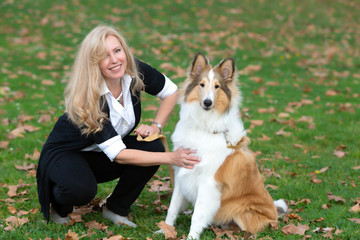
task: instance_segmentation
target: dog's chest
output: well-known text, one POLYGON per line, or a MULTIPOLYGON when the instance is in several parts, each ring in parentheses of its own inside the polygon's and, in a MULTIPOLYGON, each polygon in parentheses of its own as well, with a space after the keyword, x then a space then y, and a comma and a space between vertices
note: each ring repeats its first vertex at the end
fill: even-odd
POLYGON ((178 125, 172 137, 173 144, 175 149, 181 146, 185 148, 189 148, 195 150, 202 161, 192 169, 190 169, 175 167, 175 180, 181 190, 191 203, 196 200, 197 194, 201 188, 211 188, 214 190, 218 188, 214 177, 216 172, 226 158, 232 151, 227 147, 226 140, 223 134, 221 133, 216 134, 199 130, 193 129, 190 132, 188 128, 184 128, 180 125, 178 125))

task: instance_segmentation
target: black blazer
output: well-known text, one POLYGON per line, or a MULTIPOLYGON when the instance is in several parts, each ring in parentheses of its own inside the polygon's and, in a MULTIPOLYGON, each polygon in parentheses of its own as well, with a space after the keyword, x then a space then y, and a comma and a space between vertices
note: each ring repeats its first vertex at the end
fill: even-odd
MULTIPOLYGON (((45 218, 49 221, 50 203, 50 182, 47 170, 55 161, 59 159, 65 154, 69 152, 79 151, 95 143, 99 144, 117 135, 118 135, 111 123, 110 120, 105 122, 102 131, 88 136, 81 134, 81 130, 68 119, 67 113, 64 113, 57 121, 42 149, 38 165, 36 178, 37 178, 38 195, 41 206, 41 210, 45 218)), ((165 83, 165 77, 155 69, 137 59, 136 61, 137 66, 145 84, 145 92, 154 95, 158 94, 163 88, 165 83)), ((137 94, 131 96, 135 115, 135 126, 137 126, 141 117, 141 111, 140 92, 135 93, 137 94)), ((106 101, 103 110, 109 117, 109 108, 106 101)), ((131 133, 135 127, 129 132, 131 133)))

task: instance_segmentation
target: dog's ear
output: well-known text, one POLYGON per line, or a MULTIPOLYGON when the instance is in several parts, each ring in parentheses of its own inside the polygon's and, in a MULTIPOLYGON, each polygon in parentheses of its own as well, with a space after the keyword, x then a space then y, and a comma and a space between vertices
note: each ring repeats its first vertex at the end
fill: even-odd
POLYGON ((208 64, 208 60, 207 59, 203 54, 199 53, 198 52, 195 56, 193 61, 192 64, 190 73, 193 78, 196 78, 205 68, 208 64))
POLYGON ((228 58, 221 61, 221 63, 219 65, 220 72, 224 80, 226 80, 231 81, 233 78, 235 70, 235 60, 232 58, 228 58))

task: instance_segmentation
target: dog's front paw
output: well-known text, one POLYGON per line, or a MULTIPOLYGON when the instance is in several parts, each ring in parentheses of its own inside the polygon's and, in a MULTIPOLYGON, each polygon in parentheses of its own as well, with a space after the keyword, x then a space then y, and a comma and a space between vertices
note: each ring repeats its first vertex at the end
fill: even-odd
POLYGON ((189 234, 186 240, 199 240, 199 236, 200 238, 199 234, 189 234))
POLYGON ((154 234, 164 234, 164 232, 161 228, 160 230, 154 232, 154 234))

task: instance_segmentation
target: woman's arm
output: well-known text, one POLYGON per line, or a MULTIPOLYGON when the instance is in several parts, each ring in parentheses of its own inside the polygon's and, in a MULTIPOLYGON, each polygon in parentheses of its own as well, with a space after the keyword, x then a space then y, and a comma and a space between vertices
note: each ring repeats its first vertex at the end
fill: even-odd
MULTIPOLYGON (((164 127, 169 119, 172 112, 177 102, 178 92, 177 94, 177 91, 171 95, 168 96, 162 100, 159 107, 156 115, 154 119, 154 121, 158 123, 163 127, 164 127)), ((141 124, 135 131, 135 135, 139 134, 143 137, 149 136, 150 135, 156 132, 159 132, 160 130, 156 125, 156 124, 147 125, 141 124)))
POLYGON ((190 169, 194 168, 194 165, 198 164, 200 161, 199 157, 192 155, 196 153, 194 150, 180 148, 173 152, 149 152, 140 150, 130 149, 125 149, 121 151, 117 155, 114 160, 116 162, 120 164, 125 164, 142 166, 165 165, 174 165, 190 169))

